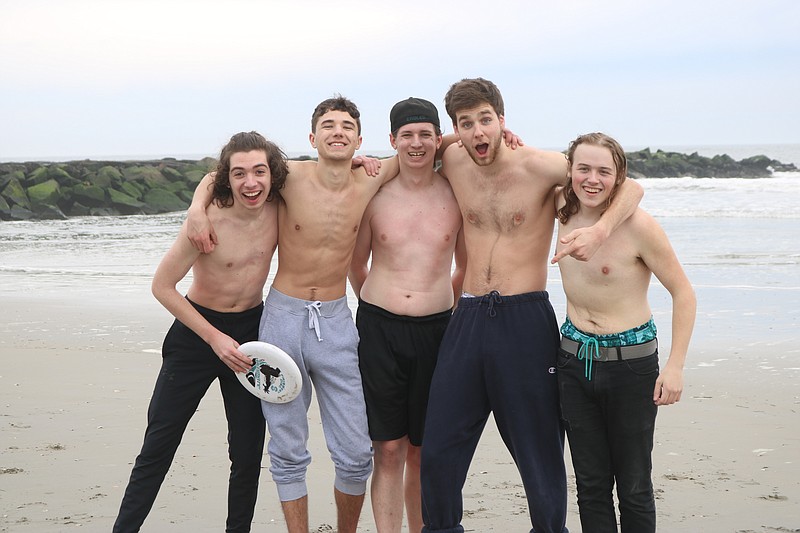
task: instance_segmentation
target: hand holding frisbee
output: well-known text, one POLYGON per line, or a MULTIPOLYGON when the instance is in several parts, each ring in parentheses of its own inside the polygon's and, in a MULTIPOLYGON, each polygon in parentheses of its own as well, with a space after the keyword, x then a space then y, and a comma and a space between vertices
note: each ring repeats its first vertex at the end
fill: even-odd
POLYGON ((302 388, 302 377, 298 367, 291 357, 278 347, 268 343, 259 341, 250 341, 239 346, 239 351, 253 359, 253 366, 246 372, 236 373, 237 378, 248 391, 262 400, 272 403, 288 403, 298 396, 302 388))

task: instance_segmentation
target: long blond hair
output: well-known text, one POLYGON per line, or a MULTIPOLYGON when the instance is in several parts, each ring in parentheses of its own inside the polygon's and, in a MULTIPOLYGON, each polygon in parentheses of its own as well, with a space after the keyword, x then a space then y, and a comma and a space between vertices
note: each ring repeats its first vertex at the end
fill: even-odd
POLYGON ((588 144, 606 148, 610 151, 616 168, 616 173, 614 186, 606 202, 605 209, 610 205, 619 187, 627 177, 627 159, 624 151, 620 144, 613 138, 603 133, 595 132, 581 135, 571 142, 566 155, 569 166, 566 182, 562 191, 566 203, 557 212, 558 219, 562 224, 566 224, 571 216, 575 215, 579 211, 580 203, 572 187, 572 167, 574 160, 574 154, 577 147, 582 144, 588 144))

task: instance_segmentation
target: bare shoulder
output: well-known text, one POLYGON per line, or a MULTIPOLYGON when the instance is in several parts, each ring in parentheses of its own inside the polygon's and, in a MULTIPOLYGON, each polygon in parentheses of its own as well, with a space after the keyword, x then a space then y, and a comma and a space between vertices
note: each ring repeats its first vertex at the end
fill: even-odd
POLYGON ((437 190, 442 192, 445 196, 452 197, 455 201, 455 196, 451 185, 449 181, 442 173, 438 171, 434 173, 434 185, 437 190))
POLYGON ((442 174, 447 179, 451 178, 452 168, 456 167, 469 161, 469 157, 465 149, 457 143, 454 143, 447 147, 442 155, 442 174))
POLYGON ((657 221, 648 213, 641 208, 637 208, 632 215, 628 218, 626 222, 634 232, 645 234, 654 230, 661 228, 657 221))
POLYGON ((287 178, 287 184, 291 181, 296 181, 312 175, 316 171, 318 163, 312 160, 296 161, 298 160, 288 160, 287 164, 289 171, 287 178))
POLYGON ((518 148, 512 152, 529 173, 539 178, 542 178, 559 185, 564 183, 566 177, 568 165, 567 160, 564 154, 560 152, 548 150, 544 150, 533 147, 524 146, 518 148))
POLYGON ((367 174, 363 167, 357 167, 351 171, 359 194, 364 194, 371 200, 381 188, 391 185, 394 180, 384 183, 384 175, 375 176, 371 176, 367 174))
POLYGON ((621 230, 635 240, 640 247, 645 248, 659 245, 667 240, 666 234, 658 222, 648 213, 641 208, 637 208, 632 215, 619 226, 615 233, 621 230))

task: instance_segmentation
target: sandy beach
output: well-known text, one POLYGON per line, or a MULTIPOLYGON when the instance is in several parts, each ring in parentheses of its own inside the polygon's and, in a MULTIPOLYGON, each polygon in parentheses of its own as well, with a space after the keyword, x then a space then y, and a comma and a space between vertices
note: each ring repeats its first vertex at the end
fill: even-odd
MULTIPOLYGON (((160 343, 172 319, 142 286, 118 291, 109 301, 107 289, 55 287, 35 294, 5 292, 0 310, 0 427, 0 531, 13 533, 96 532, 109 532, 144 432, 147 403, 160 363, 160 343)), ((787 344, 741 346, 739 350, 714 352, 713 343, 697 343, 690 352, 684 398, 678 405, 660 409, 653 459, 660 532, 798 532, 800 527, 800 392, 795 382, 800 364, 780 355, 790 348, 787 344)), ((143 532, 218 532, 224 529, 228 461, 226 451, 224 416, 218 389, 213 385, 192 421, 143 532)), ((513 464, 491 421, 484 434, 464 490, 465 509, 464 526, 467 531, 528 531, 530 527, 523 490, 513 464)), ((316 405, 309 414, 312 424, 311 449, 314 459, 309 471, 311 531, 335 530, 331 464, 325 447, 316 405)), ((265 456, 259 500, 252 531, 286 531, 265 456)), ((571 466, 567 459, 570 484, 568 528, 580 532, 571 466)), ((359 530, 372 533, 376 530, 367 498, 359 530)))

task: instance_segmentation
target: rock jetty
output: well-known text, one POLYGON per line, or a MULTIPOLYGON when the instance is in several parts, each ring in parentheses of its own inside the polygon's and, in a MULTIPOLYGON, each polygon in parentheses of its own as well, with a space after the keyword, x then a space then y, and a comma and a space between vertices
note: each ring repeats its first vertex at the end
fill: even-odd
MULTIPOLYGON (((62 219, 74 216, 110 216, 164 213, 184 210, 188 207, 194 190, 204 175, 217 165, 213 157, 195 161, 166 158, 153 161, 98 161, 86 160, 57 163, 32 162, 24 163, 0 163, 0 220, 62 219)), ((761 155, 737 161, 725 154, 707 158, 694 153, 690 155, 645 149, 640 151, 628 153, 629 175, 633 178, 683 177, 752 178, 769 177, 774 171, 797 171, 795 165, 782 163, 761 155)))

